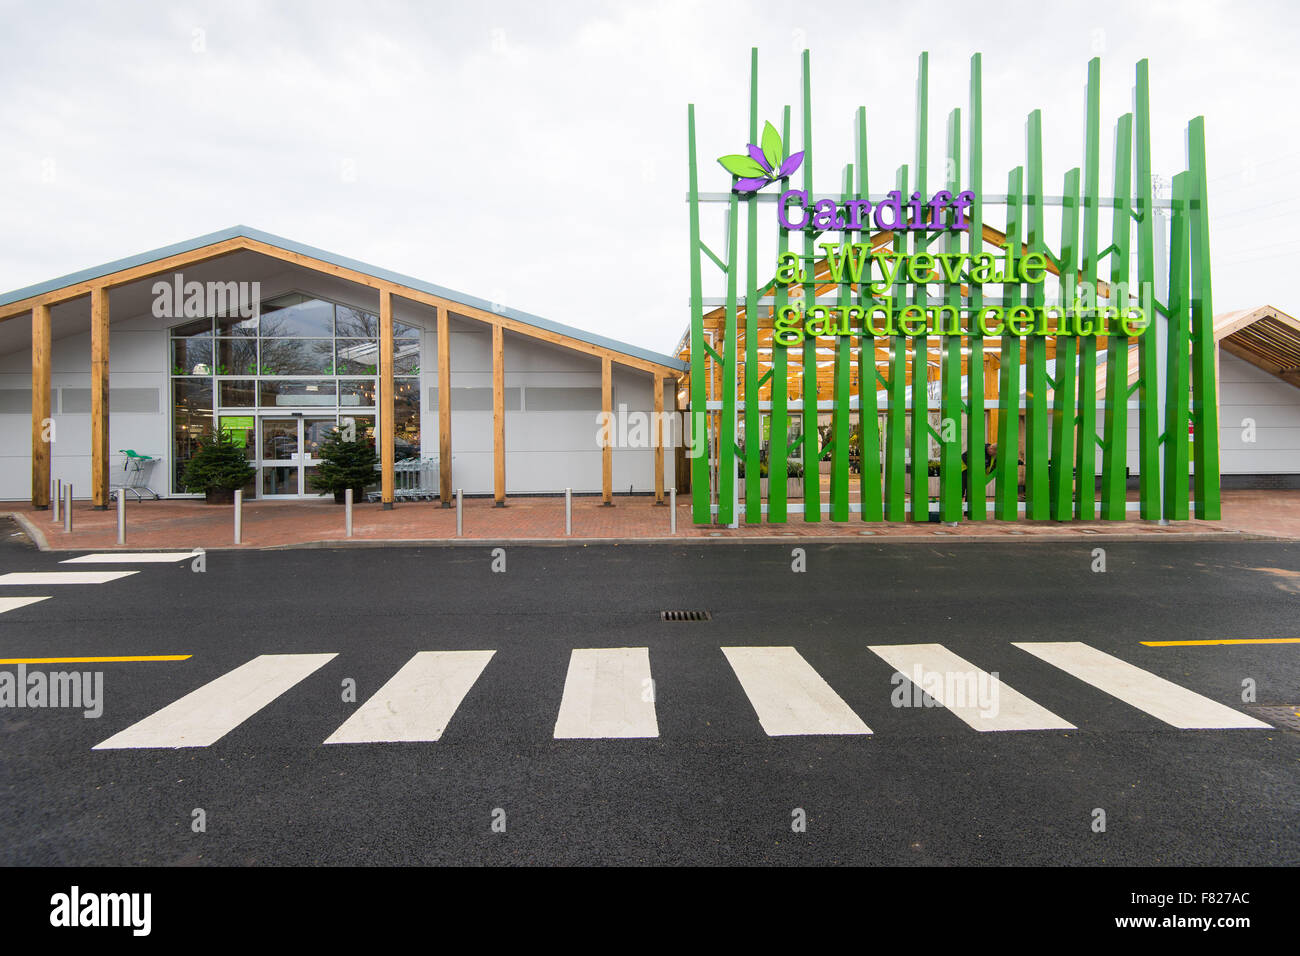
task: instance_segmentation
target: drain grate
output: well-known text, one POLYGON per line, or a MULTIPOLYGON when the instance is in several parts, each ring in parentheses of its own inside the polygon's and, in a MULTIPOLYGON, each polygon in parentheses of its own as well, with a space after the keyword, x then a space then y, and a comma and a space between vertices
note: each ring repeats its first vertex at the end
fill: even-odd
POLYGON ((703 610, 671 610, 661 612, 661 620, 671 622, 694 622, 711 621, 711 613, 703 610))
POLYGON ((1284 728, 1295 731, 1300 731, 1300 705, 1287 705, 1271 706, 1258 705, 1245 708, 1276 727, 1284 728))

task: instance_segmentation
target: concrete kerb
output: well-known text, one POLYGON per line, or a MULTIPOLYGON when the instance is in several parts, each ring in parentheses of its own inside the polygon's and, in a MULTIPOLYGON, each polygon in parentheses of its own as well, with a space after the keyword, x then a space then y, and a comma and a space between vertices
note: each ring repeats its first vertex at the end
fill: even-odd
MULTIPOLYGON (((536 547, 576 547, 592 545, 760 545, 839 544, 936 543, 936 538, 943 537, 945 544, 973 542, 1015 544, 1030 542, 1054 543, 1115 542, 1137 542, 1157 540, 1172 540, 1194 542, 1217 541, 1275 541, 1292 540, 1283 536, 1229 530, 1214 532, 1177 532, 1145 533, 1097 531, 1086 535, 1081 532, 1026 534, 1011 540, 1009 536, 982 534, 954 534, 941 536, 933 534, 827 535, 720 535, 716 537, 680 536, 572 538, 483 538, 327 539, 271 545, 213 546, 201 548, 206 552, 233 551, 268 551, 320 549, 342 550, 356 548, 525 546, 536 547)), ((15 512, 0 512, 0 516, 11 516, 42 552, 77 552, 92 550, 86 546, 53 547, 40 529, 25 515, 15 512)), ((109 545, 92 549, 107 551, 121 550, 137 552, 199 550, 185 546, 142 548, 120 548, 109 545)))

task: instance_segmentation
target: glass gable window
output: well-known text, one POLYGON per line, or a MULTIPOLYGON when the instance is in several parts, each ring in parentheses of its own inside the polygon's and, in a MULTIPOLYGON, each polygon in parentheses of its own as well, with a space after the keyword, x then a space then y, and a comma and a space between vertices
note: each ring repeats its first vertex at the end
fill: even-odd
MULTIPOLYGON (((181 493, 180 475, 192 454, 199 436, 217 421, 250 421, 258 416, 300 411, 375 421, 379 365, 379 317, 374 313, 297 292, 262 301, 257 318, 223 317, 188 321, 169 330, 173 402, 173 492, 181 493)), ((393 426, 399 458, 420 456, 420 405, 421 329, 394 320, 395 419, 393 426)), ((250 425, 246 433, 255 438, 257 431, 250 425)))

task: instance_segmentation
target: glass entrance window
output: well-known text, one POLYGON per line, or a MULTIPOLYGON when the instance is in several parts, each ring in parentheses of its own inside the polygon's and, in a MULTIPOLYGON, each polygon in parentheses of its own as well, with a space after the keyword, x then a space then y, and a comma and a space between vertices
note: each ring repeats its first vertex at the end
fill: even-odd
MULTIPOLYGON (((378 315, 297 292, 262 301, 258 316, 189 320, 170 329, 169 354, 172 376, 173 492, 182 492, 178 476, 202 433, 226 419, 250 423, 243 429, 250 458, 259 471, 255 486, 261 495, 310 495, 315 451, 341 416, 357 421, 358 429, 373 438, 379 382, 378 315)), ((387 426, 393 431, 399 458, 420 456, 419 385, 422 329, 394 319, 395 420, 387 426)))

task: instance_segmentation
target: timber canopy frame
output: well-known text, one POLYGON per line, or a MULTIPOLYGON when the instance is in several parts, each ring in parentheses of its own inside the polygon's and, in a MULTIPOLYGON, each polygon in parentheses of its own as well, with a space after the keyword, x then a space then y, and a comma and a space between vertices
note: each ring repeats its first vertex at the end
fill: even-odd
MULTIPOLYGON (((653 382, 655 411, 661 411, 665 380, 676 381, 687 367, 681 360, 570 327, 244 226, 228 229, 0 295, 0 323, 31 315, 32 331, 32 506, 49 508, 51 452, 46 424, 51 416, 51 307, 90 296, 91 369, 92 503, 96 509, 106 509, 109 501, 109 291, 239 252, 251 252, 374 290, 379 293, 379 417, 388 424, 394 420, 393 345, 393 297, 434 308, 437 318, 439 414, 439 500, 447 508, 452 498, 450 367, 450 322, 452 314, 488 325, 492 329, 493 389, 494 501, 505 504, 504 385, 504 335, 506 331, 592 356, 601 362, 603 414, 612 415, 612 366, 616 364, 648 374, 653 382)), ((380 436, 382 502, 385 509, 394 507, 394 443, 386 425, 380 436)), ((612 505, 612 447, 607 442, 602 450, 602 500, 612 505)), ((662 441, 654 441, 655 502, 664 502, 662 441)))

